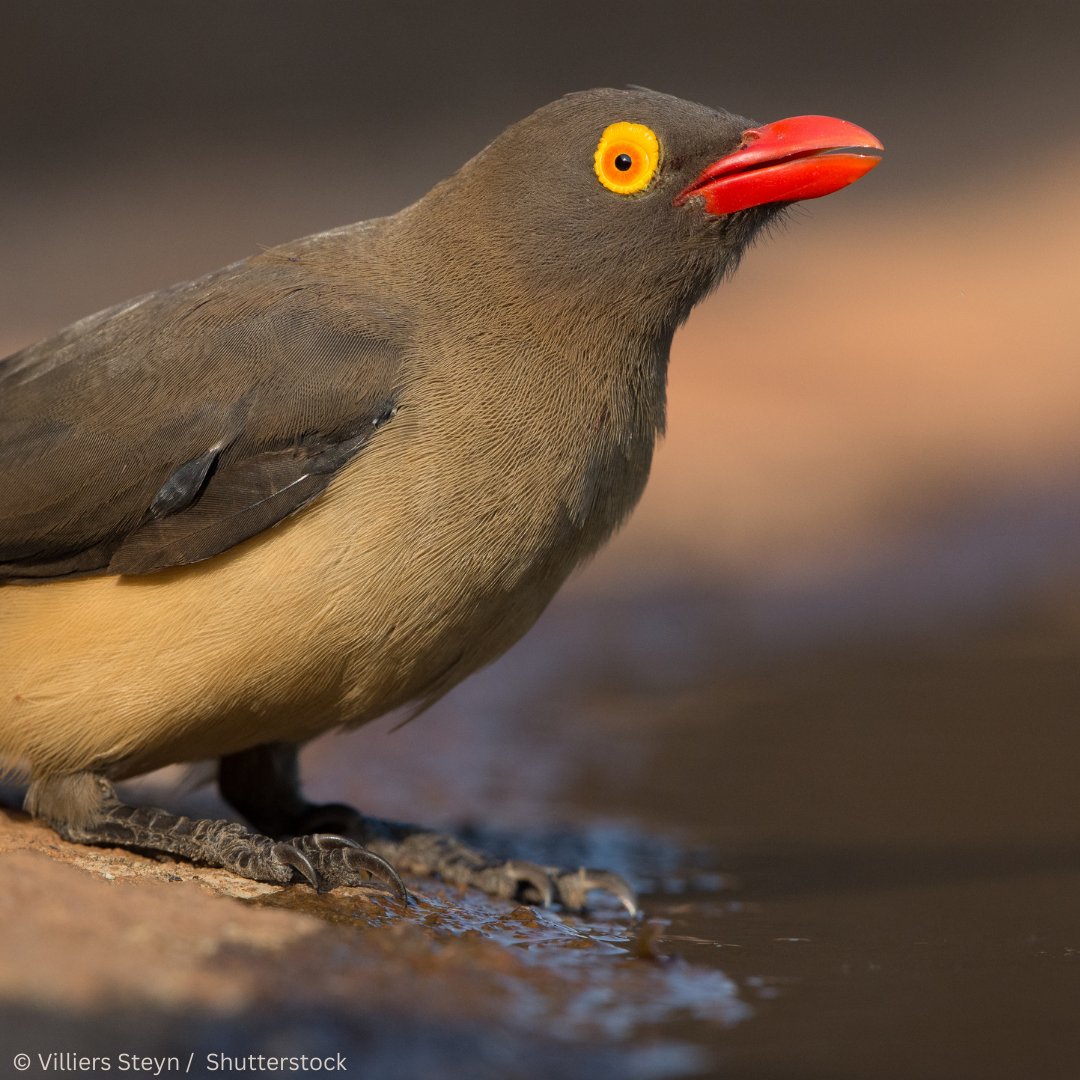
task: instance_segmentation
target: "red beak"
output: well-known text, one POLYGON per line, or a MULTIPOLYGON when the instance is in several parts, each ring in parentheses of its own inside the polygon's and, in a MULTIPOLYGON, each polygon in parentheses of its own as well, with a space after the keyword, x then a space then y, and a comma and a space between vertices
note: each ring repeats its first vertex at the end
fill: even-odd
POLYGON ((740 148, 711 164, 673 200, 677 206, 693 197, 702 196, 706 212, 719 216, 767 203, 796 201, 824 196, 856 181, 879 163, 884 149, 880 141, 863 129, 849 122, 825 116, 800 116, 786 119, 745 131, 740 148))

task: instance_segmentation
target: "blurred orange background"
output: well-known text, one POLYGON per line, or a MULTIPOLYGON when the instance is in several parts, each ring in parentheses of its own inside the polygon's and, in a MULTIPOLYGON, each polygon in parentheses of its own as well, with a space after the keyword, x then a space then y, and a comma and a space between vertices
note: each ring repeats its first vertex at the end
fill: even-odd
POLYGON ((1077 548, 1080 314, 1073 299, 1080 224, 1080 121, 1075 85, 1080 19, 1057 5, 886 3, 685 3, 667 14, 654 5, 478 4, 459 11, 430 5, 260 5, 4 4, 4 63, 0 67, 0 352, 7 353, 101 307, 227 263, 264 245, 398 208, 423 192, 513 119, 568 89, 635 81, 767 120, 799 112, 831 112, 870 127, 887 144, 887 162, 856 189, 794 209, 787 224, 749 254, 738 276, 697 311, 673 348, 669 434, 644 503, 623 536, 575 584, 579 590, 694 576, 717 584, 727 597, 834 591, 846 610, 877 626, 949 604, 978 609, 1067 571, 1077 548))

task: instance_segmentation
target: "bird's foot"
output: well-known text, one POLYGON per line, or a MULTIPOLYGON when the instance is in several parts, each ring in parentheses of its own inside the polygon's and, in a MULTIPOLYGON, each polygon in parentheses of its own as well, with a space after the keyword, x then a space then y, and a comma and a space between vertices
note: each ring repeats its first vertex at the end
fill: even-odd
POLYGON ((294 823, 299 831, 329 832, 358 841, 365 851, 375 854, 405 872, 426 876, 437 876, 451 884, 476 888, 495 897, 549 907, 555 903, 572 912, 584 912, 588 895, 594 891, 605 892, 614 897, 633 916, 639 911, 634 888, 620 875, 609 871, 585 868, 570 870, 519 860, 499 860, 465 844, 451 836, 407 825, 366 817, 351 807, 338 804, 319 806, 308 804, 304 814, 294 823))
POLYGON ((90 823, 79 825, 53 819, 50 823, 61 836, 73 842, 100 845, 111 844, 142 851, 177 855, 196 863, 223 868, 250 879, 281 885, 302 879, 320 892, 340 885, 357 886, 370 884, 373 879, 386 887, 399 900, 406 903, 408 894, 395 869, 383 858, 348 837, 321 832, 279 841, 249 830, 235 821, 191 818, 148 807, 132 807, 117 799, 110 785, 103 781, 101 809, 90 823))
POLYGON ((350 839, 403 872, 439 877, 454 885, 474 887, 495 897, 547 906, 556 903, 573 912, 583 911, 590 892, 603 891, 613 896, 633 915, 639 910, 634 890, 618 873, 584 868, 571 870, 518 860, 500 861, 452 837, 410 825, 366 817, 347 804, 312 804, 301 793, 296 745, 289 743, 262 744, 222 758, 219 768, 219 785, 224 798, 257 828, 272 836, 330 834, 350 839))
MULTIPOLYGON (((347 837, 328 833, 317 833, 299 836, 287 841, 270 841, 272 854, 278 863, 286 865, 299 873, 317 891, 322 892, 340 885, 353 886, 368 884, 371 879, 382 883, 402 904, 408 901, 407 890, 393 866, 383 858, 347 837)), ((270 840, 253 833, 260 840, 270 840)))

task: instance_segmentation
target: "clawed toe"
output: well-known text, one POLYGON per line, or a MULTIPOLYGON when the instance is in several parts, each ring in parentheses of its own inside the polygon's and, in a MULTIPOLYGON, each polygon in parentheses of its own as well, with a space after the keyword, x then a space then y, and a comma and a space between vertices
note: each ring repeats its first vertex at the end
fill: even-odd
POLYGON ((613 872, 583 868, 575 871, 567 871, 516 860, 487 866, 470 878, 468 882, 492 895, 546 907, 558 902, 567 911, 578 913, 585 911, 588 894, 593 891, 604 891, 615 897, 632 916, 639 912, 635 892, 624 878, 613 872))
POLYGON ((387 861, 348 838, 332 834, 321 833, 298 837, 276 844, 273 851, 281 861, 295 870, 319 892, 341 885, 354 886, 366 884, 366 878, 370 877, 384 884, 400 903, 408 903, 408 893, 399 875, 387 861))
POLYGON ((273 856, 283 864, 294 869, 317 891, 321 888, 318 875, 309 858, 292 843, 288 842, 278 842, 273 845, 272 852, 273 856))
POLYGON ((510 897, 547 908, 551 906, 555 897, 555 891, 551 876, 547 869, 534 863, 515 861, 504 863, 501 869, 514 886, 510 897))
POLYGON ((610 871, 582 868, 576 871, 555 872, 552 878, 557 899, 567 910, 578 912, 585 910, 587 895, 593 891, 603 891, 615 897, 631 916, 637 916, 639 909, 635 891, 622 876, 610 871))

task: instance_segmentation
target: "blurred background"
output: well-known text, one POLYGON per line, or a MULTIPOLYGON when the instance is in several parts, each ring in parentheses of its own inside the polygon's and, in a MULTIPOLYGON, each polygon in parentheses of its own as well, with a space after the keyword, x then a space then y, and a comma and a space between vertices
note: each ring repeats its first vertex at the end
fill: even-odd
POLYGON ((809 611, 782 613, 783 593, 822 606, 811 632, 862 616, 878 628, 915 617, 923 606, 972 611, 1057 570, 1071 556, 1080 372, 1073 266, 1080 134, 1076 79, 1080 34, 1057 5, 894 3, 681 3, 671 12, 649 4, 500 4, 228 3, 4 4, 0 117, 0 348, 9 352, 106 305, 208 270, 285 239, 396 210, 419 196, 522 114, 571 89, 637 82, 765 120, 806 112, 834 113, 871 128, 888 146, 888 164, 850 192, 794 209, 787 229, 752 252, 738 278, 701 307, 675 345, 670 432, 645 502, 629 530, 578 587, 602 588, 632 563, 636 583, 698 577, 751 603, 745 618, 799 622, 809 611))
MULTIPOLYGON (((1080 747, 1080 310, 1076 253, 1080 250, 1080 16, 1059 3, 781 2, 376 4, 315 2, 51 3, 0 3, 0 353, 6 354, 104 306, 201 273, 287 239, 395 210, 417 198, 518 117, 570 90, 635 82, 767 121, 799 113, 834 113, 871 129, 887 146, 886 162, 852 190, 796 207, 677 335, 671 362, 669 431, 643 503, 625 531, 565 589, 537 628, 510 655, 391 738, 386 724, 312 746, 306 765, 313 791, 395 817, 451 822, 491 820, 515 831, 588 823, 587 846, 661 889, 662 858, 633 852, 646 844, 704 846, 746 899, 791 901, 781 920, 809 919, 808 898, 828 893, 837 905, 814 913, 815 933, 842 942, 872 896, 880 934, 897 933, 919 887, 940 937, 970 944, 948 971, 968 970, 971 984, 935 972, 919 993, 937 1005, 919 1075, 950 1075, 946 1046, 982 1047, 981 1075, 1010 1075, 1011 1051, 1029 1075, 1075 1075, 1080 1059, 1062 1057, 1065 994, 1036 957, 1078 955, 1076 760, 1080 747), (1037 1005, 968 992, 1005 969, 1037 1005), (1020 1042, 979 1043, 976 1033, 1001 1021, 1020 1042), (1039 943, 1003 957, 992 941, 1039 943), (980 885, 1004 881, 993 912, 980 885), (988 919, 968 941, 974 908, 988 919)), ((794 993, 772 1009, 772 1063, 886 1075, 915 1067, 904 1004, 859 1019, 865 1041, 840 1044, 814 1009, 821 996, 794 993)), ((776 928, 726 923, 753 960, 723 959, 746 980, 770 972, 813 988, 837 958, 802 968, 755 949, 776 928)), ((934 936, 923 924, 892 942, 934 936)))

